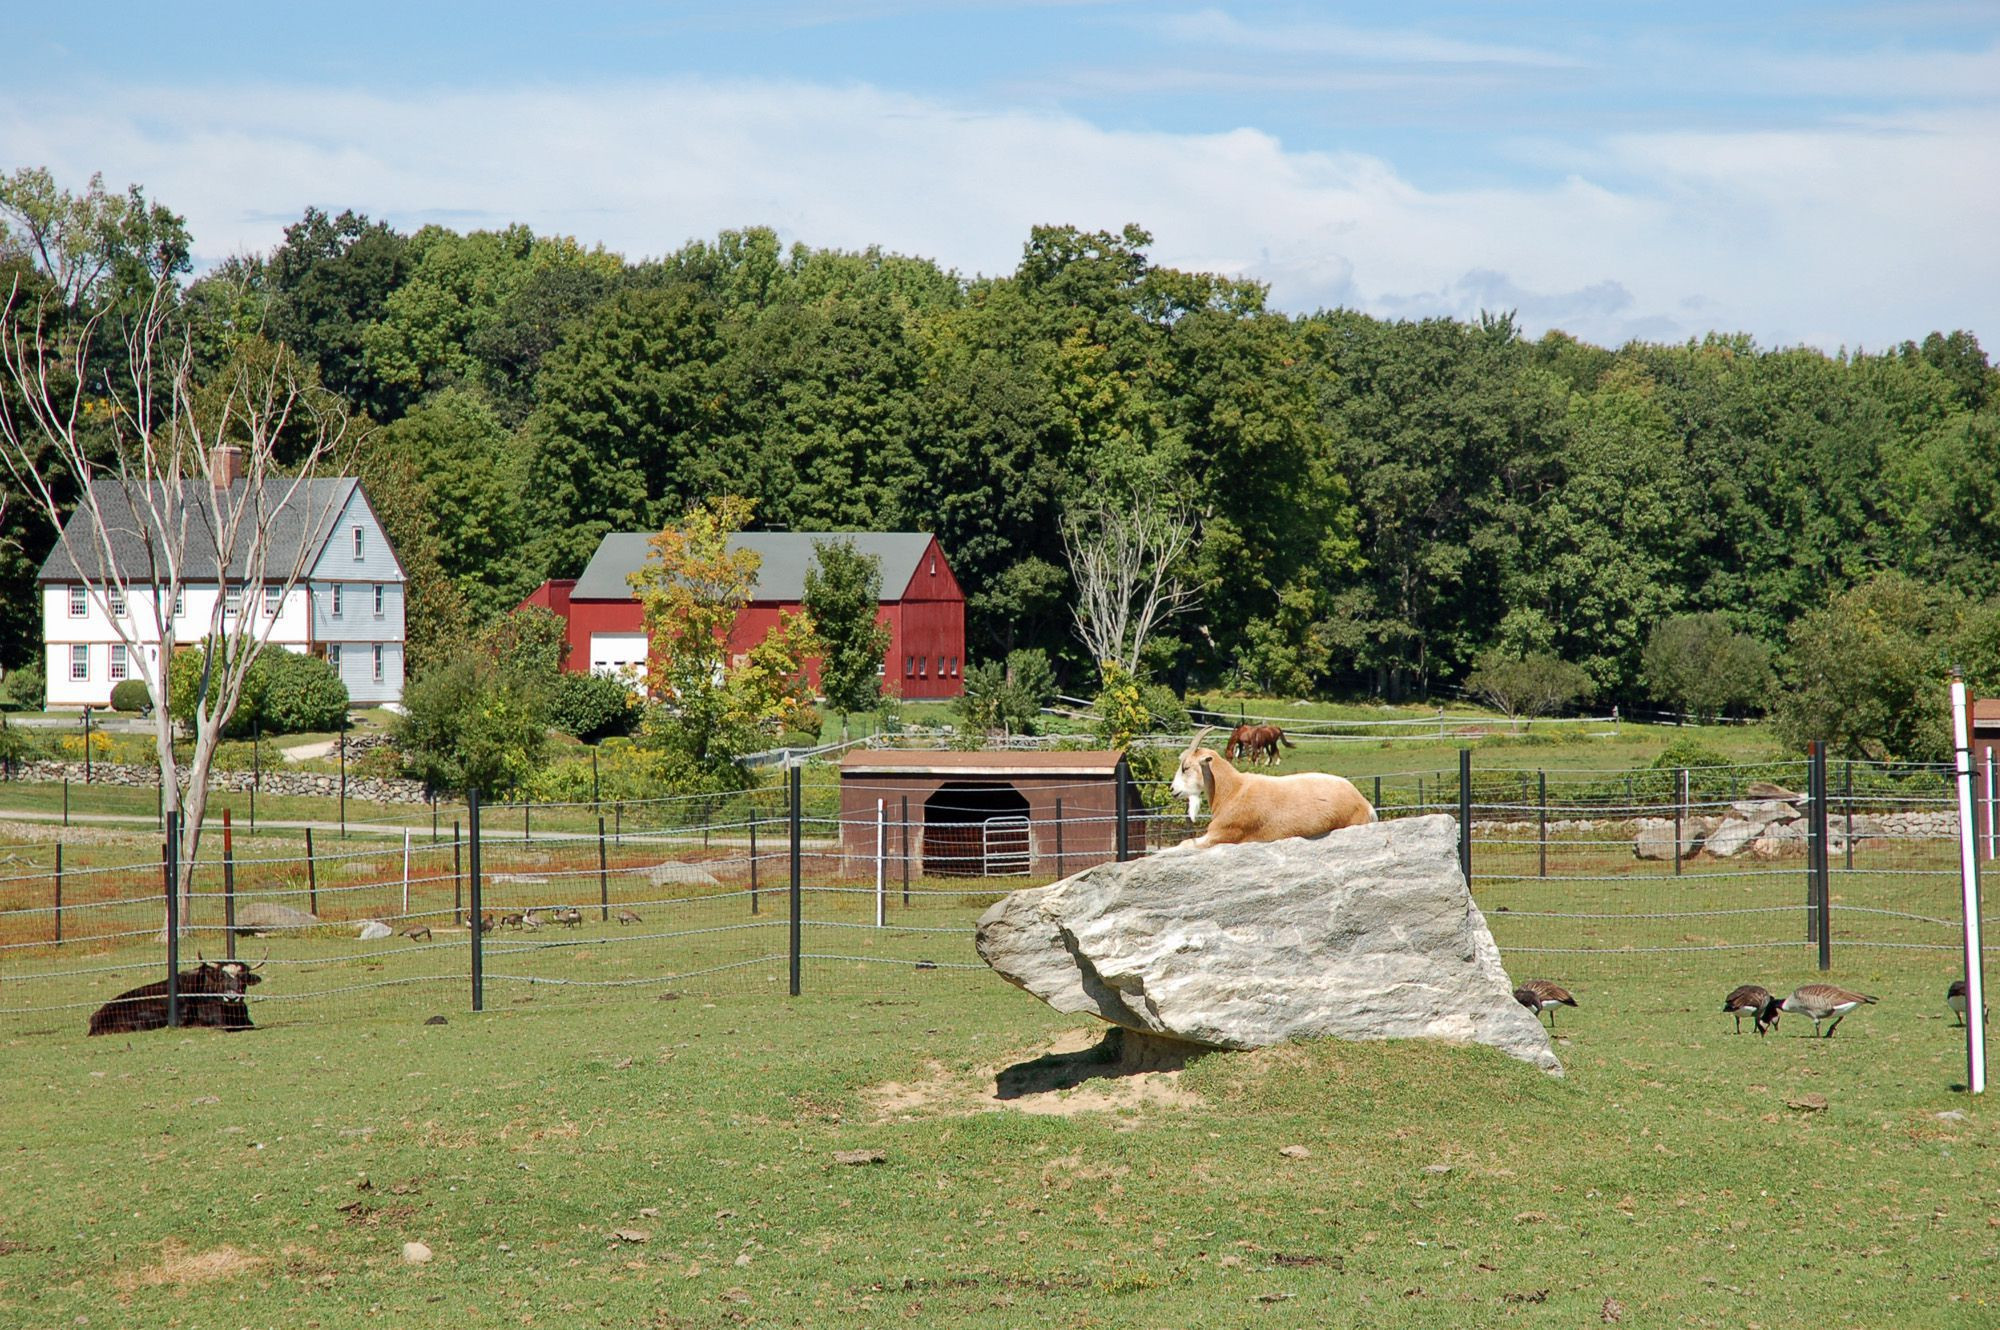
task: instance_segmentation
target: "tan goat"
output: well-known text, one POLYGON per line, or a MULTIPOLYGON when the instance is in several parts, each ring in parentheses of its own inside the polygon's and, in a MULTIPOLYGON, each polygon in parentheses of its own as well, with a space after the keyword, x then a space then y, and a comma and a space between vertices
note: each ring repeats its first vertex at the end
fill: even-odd
POLYGON ((1341 776, 1321 773, 1297 773, 1278 776, 1241 772, 1219 753, 1200 747, 1210 728, 1204 726, 1181 757, 1171 787, 1174 793, 1189 799, 1191 814, 1198 799, 1206 798, 1213 812, 1206 832, 1181 844, 1195 849, 1220 844, 1272 841, 1298 836, 1307 837, 1375 821, 1375 809, 1353 784, 1341 776))

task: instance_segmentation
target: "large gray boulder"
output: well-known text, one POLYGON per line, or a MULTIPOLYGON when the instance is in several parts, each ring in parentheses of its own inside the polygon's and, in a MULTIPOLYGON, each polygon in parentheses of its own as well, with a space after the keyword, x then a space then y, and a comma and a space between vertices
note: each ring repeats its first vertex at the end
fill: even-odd
POLYGON ((252 902, 239 907, 236 916, 236 926, 239 931, 268 931, 297 928, 308 928, 320 924, 321 920, 311 913, 273 902, 252 902))
POLYGON ((1246 1049, 1312 1036, 1369 1039, 1417 1037, 1490 1044, 1559 1076, 1562 1071, 1539 1021, 1515 1001, 1497 949, 1460 873, 1455 820, 1438 815, 1354 827, 1314 839, 1169 851, 1136 861, 1100 865, 1049 886, 1012 892, 984 913, 976 929, 979 953, 999 974, 1064 1012, 1092 1014, 1132 1031, 1209 1047, 1246 1049))

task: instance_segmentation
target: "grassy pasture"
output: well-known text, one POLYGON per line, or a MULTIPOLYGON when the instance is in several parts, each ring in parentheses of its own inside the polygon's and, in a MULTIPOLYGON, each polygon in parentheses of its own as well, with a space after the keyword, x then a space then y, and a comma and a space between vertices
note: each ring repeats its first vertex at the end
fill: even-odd
MULTIPOLYGON (((1578 833, 1558 840, 1546 881, 1535 844, 1496 834, 1476 845, 1477 891, 1513 975, 1558 978, 1583 1004, 1559 1015, 1560 1081, 1481 1048, 1313 1043, 1195 1062, 1168 1093, 1160 1078, 994 1098, 994 1079, 1085 1028, 1002 983, 972 957, 968 925, 991 896, 960 881, 890 880, 890 928, 875 931, 867 879, 809 855, 804 997, 787 999, 782 891, 749 908, 747 843, 628 843, 608 855, 610 897, 643 921, 493 935, 486 952, 486 1012, 469 1013, 466 934, 363 944, 332 928, 250 944, 270 958, 252 1032, 82 1038, 88 1007, 138 979, 95 968, 157 953, 148 941, 111 940, 11 956, 0 1003, 77 1004, 0 1020, 0 1115, 15 1148, 0 1156, 0 1324, 733 1326, 1188 1326, 1671 1325, 1966 1326, 1990 1323, 2000 1224, 1993 1113, 1959 1092, 1964 1044, 1940 998, 1955 963, 1935 918, 1950 914, 1949 844, 1861 844, 1854 874, 1836 873, 1835 981, 1880 995, 1825 1041, 1791 1017, 1769 1038, 1732 1034, 1720 996, 1746 979, 1781 989, 1818 976, 1803 940, 1799 862, 1640 864, 1616 837, 1578 833), (717 881, 655 881, 644 871, 669 859, 695 862, 717 881), (427 1242, 435 1260, 405 1265, 403 1242, 427 1242), (881 1164, 840 1164, 848 1150, 880 1152, 881 1164)), ((595 843, 490 846, 488 909, 596 897, 595 843)), ((400 843, 361 843, 323 879, 322 913, 350 919, 400 906, 400 843)), ((449 913, 449 882, 415 886, 412 910, 449 913)), ((774 854, 759 887, 785 876, 774 854)))

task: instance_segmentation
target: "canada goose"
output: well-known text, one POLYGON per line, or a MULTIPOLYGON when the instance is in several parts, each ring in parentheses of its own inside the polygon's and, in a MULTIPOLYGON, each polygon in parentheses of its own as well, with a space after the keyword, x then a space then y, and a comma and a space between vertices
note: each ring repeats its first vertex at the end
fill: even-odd
POLYGON ((1959 1026, 1964 1024, 1964 1016, 1968 1008, 1966 979, 1961 978, 1952 981, 1948 987, 1946 995, 1947 1006, 1957 1014, 1959 1026))
POLYGON ((521 927, 527 931, 537 931, 541 926, 542 922, 536 910, 531 909, 523 912, 521 919, 521 927))
POLYGON ((418 925, 403 930, 401 935, 412 941, 430 941, 432 936, 431 929, 427 926, 418 925))
POLYGON ((1862 1004, 1876 1004, 1876 997, 1859 993, 1828 984, 1810 984, 1798 988, 1778 1005, 1779 1010, 1801 1013, 1814 1020, 1815 1034, 1819 1036, 1821 1022, 1831 1018, 1823 1037, 1830 1038, 1845 1014, 1862 1004))
POLYGON ((1722 1011, 1735 1017, 1736 1032, 1740 1034, 1741 1020, 1744 1015, 1751 1015, 1757 1034, 1763 1035, 1778 1022, 1775 1008, 1766 1018, 1765 1012, 1773 1000, 1768 990, 1759 985, 1745 984, 1734 989, 1727 995, 1722 1011))
POLYGON ((519 929, 523 928, 522 915, 509 913, 502 916, 499 921, 501 926, 519 929))
POLYGON ((628 909, 621 909, 613 915, 617 922, 622 925, 638 923, 642 922, 641 916, 628 909))
POLYGON ((1558 1005, 1578 1006, 1577 1002, 1567 990, 1549 980, 1533 979, 1526 981, 1514 990, 1514 998, 1522 1005, 1538 1015, 1544 1011, 1549 1012, 1549 1028, 1553 1031, 1554 1010, 1558 1005))

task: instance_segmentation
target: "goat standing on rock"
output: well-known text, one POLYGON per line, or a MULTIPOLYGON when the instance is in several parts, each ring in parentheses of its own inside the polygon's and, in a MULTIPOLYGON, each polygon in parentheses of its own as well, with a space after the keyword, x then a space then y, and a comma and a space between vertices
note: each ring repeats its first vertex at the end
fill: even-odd
POLYGON ((1323 773, 1301 773, 1273 776, 1238 771, 1223 755, 1200 746, 1211 727, 1202 728, 1182 755, 1171 787, 1174 793, 1190 800, 1190 817, 1204 797, 1213 811, 1207 831, 1181 844, 1198 849, 1218 844, 1273 841, 1294 837, 1308 837, 1377 820, 1374 808, 1353 784, 1341 776, 1323 773))

